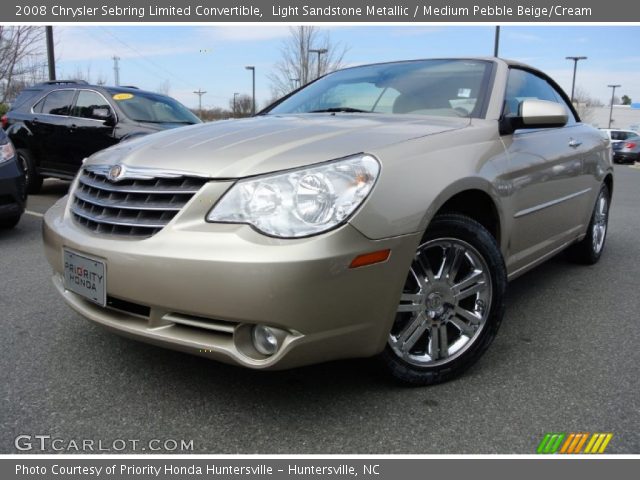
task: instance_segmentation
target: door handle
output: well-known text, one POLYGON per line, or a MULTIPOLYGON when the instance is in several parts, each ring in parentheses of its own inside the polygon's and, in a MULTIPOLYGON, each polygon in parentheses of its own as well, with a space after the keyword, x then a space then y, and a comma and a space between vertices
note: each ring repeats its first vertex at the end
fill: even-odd
POLYGON ((74 132, 77 128, 77 125, 75 124, 71 124, 69 128, 70 132, 74 132))
POLYGON ((583 143, 579 141, 572 138, 569 141, 568 145, 571 147, 576 148, 580 146, 583 143))

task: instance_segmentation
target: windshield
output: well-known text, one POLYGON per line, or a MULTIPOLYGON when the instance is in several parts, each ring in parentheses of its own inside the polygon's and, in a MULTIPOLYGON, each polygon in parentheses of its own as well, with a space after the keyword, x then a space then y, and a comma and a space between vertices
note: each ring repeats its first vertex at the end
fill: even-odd
POLYGON ((374 65, 352 68, 334 72, 309 85, 263 113, 268 114, 318 113, 323 112, 356 112, 465 117, 478 117, 482 115, 482 109, 487 93, 492 64, 488 61, 470 60, 426 60, 374 65))
POLYGON ((169 97, 147 93, 137 92, 124 92, 112 91, 112 97, 127 117, 134 121, 152 123, 170 123, 193 124, 200 123, 200 120, 189 110, 184 106, 175 100, 169 97))

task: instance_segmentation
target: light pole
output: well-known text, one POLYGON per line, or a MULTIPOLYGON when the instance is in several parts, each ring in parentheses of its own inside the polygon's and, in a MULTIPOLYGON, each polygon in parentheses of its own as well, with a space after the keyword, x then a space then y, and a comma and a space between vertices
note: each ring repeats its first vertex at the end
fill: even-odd
POLYGON ((47 58, 49 76, 49 80, 56 80, 55 55, 54 51, 53 30, 53 26, 46 26, 45 29, 46 38, 47 58))
POLYGON ((329 51, 325 48, 321 48, 323 49, 309 49, 310 54, 311 53, 317 53, 317 77, 315 78, 319 78, 321 69, 320 68, 320 59, 322 54, 325 54, 329 51))
POLYGON ((119 74, 120 70, 119 63, 118 63, 121 58, 117 56, 113 56, 112 59, 114 62, 114 76, 115 86, 119 86, 120 84, 120 79, 119 74))
POLYGON ((245 69, 247 70, 251 70, 252 72, 252 115, 255 115, 255 108, 256 104, 255 99, 255 66, 246 66, 245 69))
POLYGON ((199 99, 199 114, 201 118, 202 116, 202 96, 208 92, 204 91, 203 92, 200 88, 198 89, 200 90, 192 92, 197 95, 198 95, 199 99))
POLYGON ((233 116, 235 117, 237 116, 236 99, 239 94, 238 92, 234 92, 233 97, 233 116))
POLYGON ((614 103, 615 89, 621 87, 621 85, 617 84, 619 85, 608 85, 609 88, 612 88, 612 93, 610 109, 610 114, 608 128, 611 128, 612 119, 613 103, 614 103))
POLYGON ((498 57, 499 47, 500 27, 501 26, 496 26, 495 30, 494 45, 494 57, 498 57))
POLYGON ((571 99, 572 104, 574 100, 575 82, 576 76, 577 64, 579 60, 585 60, 589 57, 583 56, 567 56, 566 59, 569 60, 573 60, 574 62, 573 77, 572 84, 571 99))

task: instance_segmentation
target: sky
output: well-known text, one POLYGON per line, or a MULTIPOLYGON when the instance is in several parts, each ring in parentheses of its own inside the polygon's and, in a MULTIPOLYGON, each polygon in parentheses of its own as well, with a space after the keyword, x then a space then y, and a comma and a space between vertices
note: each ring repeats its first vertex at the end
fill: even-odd
MULTIPOLYGON (((58 78, 71 78, 79 70, 92 81, 102 78, 110 85, 114 84, 113 56, 120 57, 120 83, 154 91, 169 85, 169 94, 191 108, 198 107, 198 96, 192 92, 200 89, 207 92, 202 98, 203 107, 227 107, 235 92, 251 94, 251 73, 243 67, 253 65, 256 70, 256 96, 259 109, 271 96, 269 74, 280 57, 282 44, 290 34, 288 26, 197 26, 54 26, 58 78)), ((607 105, 612 94, 608 84, 621 84, 615 96, 627 95, 640 103, 640 26, 501 26, 499 56, 520 61, 541 69, 552 77, 570 94, 574 62, 566 60, 565 56, 588 56, 587 60, 579 61, 576 86, 607 105)), ((318 26, 336 46, 346 47, 345 64, 349 66, 376 62, 419 58, 493 55, 495 26, 318 26)))

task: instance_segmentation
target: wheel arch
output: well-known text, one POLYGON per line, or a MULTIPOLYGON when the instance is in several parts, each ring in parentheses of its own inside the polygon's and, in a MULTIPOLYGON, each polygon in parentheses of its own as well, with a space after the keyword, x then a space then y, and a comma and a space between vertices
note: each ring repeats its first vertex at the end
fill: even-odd
POLYGON ((447 213, 458 213, 469 217, 481 224, 490 232, 500 247, 505 244, 504 231, 503 213, 497 200, 497 194, 489 181, 479 178, 461 180, 443 191, 436 199, 429 211, 429 215, 425 224, 425 230, 436 215, 447 213))
POLYGON ((607 186, 609 191, 609 195, 612 196, 613 194, 614 182, 612 173, 608 173, 605 177, 603 181, 607 186))
POLYGON ((12 124, 6 132, 12 143, 17 148, 29 149, 28 140, 32 135, 32 133, 25 124, 21 123, 15 123, 17 124, 12 124))

